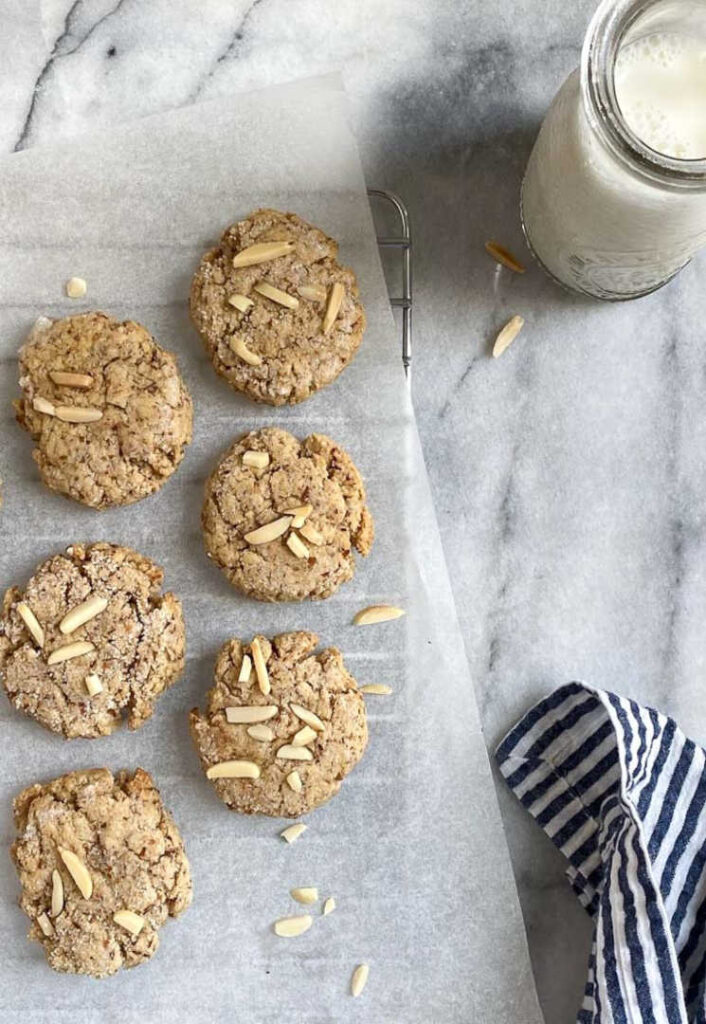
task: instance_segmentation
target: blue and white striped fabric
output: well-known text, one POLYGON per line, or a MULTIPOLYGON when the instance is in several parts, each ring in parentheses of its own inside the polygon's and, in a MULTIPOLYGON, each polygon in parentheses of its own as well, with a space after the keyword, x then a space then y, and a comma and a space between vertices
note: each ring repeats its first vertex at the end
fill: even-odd
POLYGON ((509 786, 569 861, 567 875, 582 904, 595 920, 595 928, 580 1024, 706 1024, 706 757, 703 749, 685 737, 672 719, 612 693, 575 683, 562 687, 534 707, 505 737, 495 756, 509 786))

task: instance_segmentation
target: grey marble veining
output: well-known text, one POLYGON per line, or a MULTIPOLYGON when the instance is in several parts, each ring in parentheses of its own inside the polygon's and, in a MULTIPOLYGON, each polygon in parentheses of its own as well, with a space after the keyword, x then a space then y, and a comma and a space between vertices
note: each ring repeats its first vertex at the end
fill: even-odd
MULTIPOLYGON (((416 286, 414 400, 467 650, 490 748, 532 701, 571 677, 615 689, 675 714, 693 738, 706 741, 706 703, 702 698, 706 668, 706 477, 702 468, 706 439, 703 259, 697 259, 666 290, 629 304, 603 305, 564 294, 533 268, 521 278, 497 270, 482 249, 491 236, 523 254, 517 207, 519 180, 542 115, 561 80, 577 64, 580 42, 595 0, 498 0, 493 5, 475 0, 277 0, 151 0, 48 0, 40 6, 21 0, 5 0, 0 15, 0 145, 8 152, 153 112, 263 84, 342 68, 369 183, 398 190, 409 206, 414 229, 416 286), (523 335, 500 361, 488 359, 489 342, 499 326, 515 311, 527 318, 523 335)), ((566 884, 559 856, 502 789, 498 789, 521 896, 538 990, 548 1024, 567 1024, 579 1003, 590 933, 589 923, 566 884)))

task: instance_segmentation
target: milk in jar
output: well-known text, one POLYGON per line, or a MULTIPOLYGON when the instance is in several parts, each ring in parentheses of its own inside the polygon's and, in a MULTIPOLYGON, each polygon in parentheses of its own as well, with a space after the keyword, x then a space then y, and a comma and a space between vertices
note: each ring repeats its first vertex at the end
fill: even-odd
POLYGON ((522 221, 528 241, 539 262, 560 284, 605 299, 631 298, 652 291, 670 279, 706 241, 706 4, 700 0, 604 0, 593 19, 584 47, 582 65, 562 86, 546 116, 528 164, 522 191, 522 221))

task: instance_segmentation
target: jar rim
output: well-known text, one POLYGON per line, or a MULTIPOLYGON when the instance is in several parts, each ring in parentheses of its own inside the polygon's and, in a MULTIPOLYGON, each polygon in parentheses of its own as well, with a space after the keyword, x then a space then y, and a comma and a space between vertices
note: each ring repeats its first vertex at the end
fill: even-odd
POLYGON ((635 174, 653 184, 680 191, 706 189, 706 158, 684 159, 669 156, 651 148, 634 133, 624 118, 617 99, 614 81, 615 63, 624 35, 647 10, 661 4, 664 0, 602 0, 589 25, 582 50, 581 69, 581 90, 584 104, 592 128, 615 155, 635 174))

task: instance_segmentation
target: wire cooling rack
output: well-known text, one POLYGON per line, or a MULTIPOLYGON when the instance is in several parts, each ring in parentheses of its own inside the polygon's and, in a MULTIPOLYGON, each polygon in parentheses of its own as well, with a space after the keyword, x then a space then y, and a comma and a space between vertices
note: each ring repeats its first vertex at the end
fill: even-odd
POLYGON ((397 233, 393 235, 377 234, 377 244, 384 253, 390 250, 398 250, 401 260, 401 294, 397 295, 391 289, 390 300, 393 309, 401 309, 402 360, 406 376, 410 377, 412 354, 412 321, 413 299, 412 274, 412 242, 407 208, 401 199, 395 193, 380 189, 368 189, 368 196, 380 207, 387 206, 387 218, 389 222, 389 211, 393 211, 398 227, 397 233))

